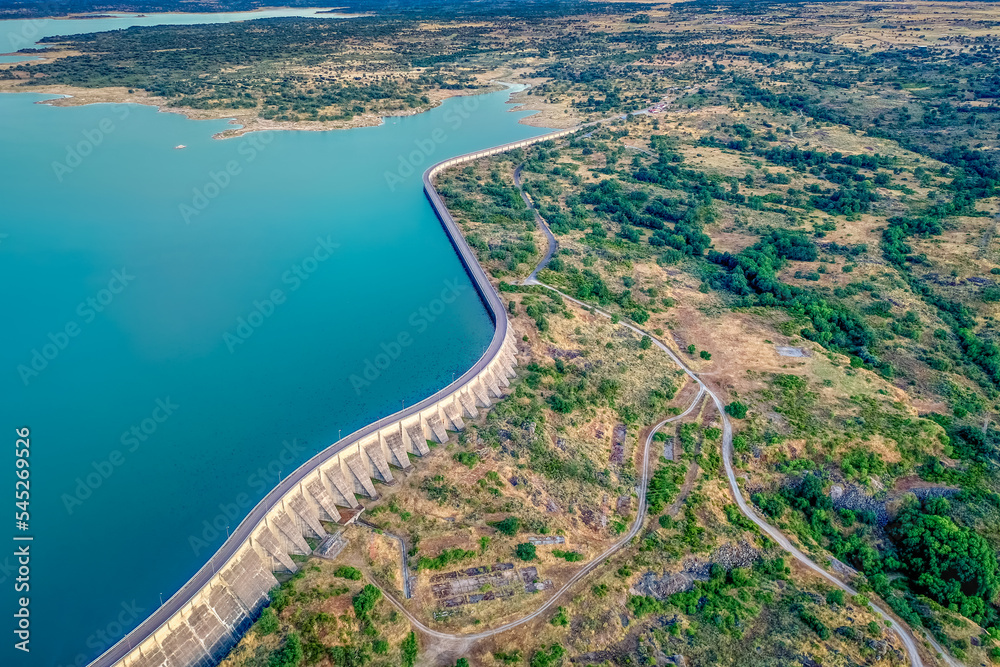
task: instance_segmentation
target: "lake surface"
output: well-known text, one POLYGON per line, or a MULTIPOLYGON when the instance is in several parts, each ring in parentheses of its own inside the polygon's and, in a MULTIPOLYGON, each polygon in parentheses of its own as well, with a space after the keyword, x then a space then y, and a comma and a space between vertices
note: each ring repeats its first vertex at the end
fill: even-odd
MULTIPOLYGON (((327 9, 305 8, 280 8, 246 12, 133 14, 125 13, 113 13, 101 14, 102 18, 51 18, 0 20, 0 53, 6 53, 32 47, 42 38, 125 29, 134 26, 179 25, 218 23, 270 18, 295 17, 336 18, 350 18, 355 15, 331 13, 327 9)), ((0 63, 22 61, 30 58, 17 56, 0 56, 0 63)))
MULTIPOLYGON (((225 121, 195 121, 140 105, 95 105, 65 108, 36 104, 45 95, 0 94, 0 276, 5 320, 0 333, 0 421, 8 439, 7 484, 14 487, 14 428, 31 428, 31 571, 32 651, 28 657, 12 648, 15 563, 11 548, 0 551, 0 602, 5 636, 0 665, 83 665, 141 621, 195 572, 260 497, 293 468, 344 435, 440 389, 475 362, 492 336, 493 326, 422 192, 420 173, 436 160, 545 132, 516 122, 526 113, 510 111, 506 92, 449 100, 429 113, 388 120, 382 127, 344 131, 255 133, 221 142, 210 137, 228 127, 225 121), (366 368, 386 347, 397 356, 386 369, 366 368), (443 293, 458 296, 442 313, 434 305, 443 293), (391 344, 403 332, 413 343, 396 351, 391 344)), ((3 540, 17 533, 10 516, 3 540)))

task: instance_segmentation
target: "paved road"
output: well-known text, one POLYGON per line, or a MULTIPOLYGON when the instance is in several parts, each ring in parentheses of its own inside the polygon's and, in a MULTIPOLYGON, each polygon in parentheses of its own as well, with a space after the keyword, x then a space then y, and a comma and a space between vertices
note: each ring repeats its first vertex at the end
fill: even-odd
POLYGON ((548 246, 546 253, 527 279, 525 279, 524 284, 539 284, 537 277, 538 273, 546 266, 552 257, 558 246, 554 236, 546 222, 542 218, 530 199, 521 186, 521 181, 520 176, 523 164, 519 164, 515 169, 513 175, 514 181, 524 202, 532 211, 537 222, 547 238, 548 246))
MULTIPOLYGON (((851 595, 857 595, 857 590, 819 566, 790 542, 782 532, 764 520, 746 501, 739 486, 732 463, 732 426, 723 403, 701 378, 692 371, 672 350, 655 337, 628 322, 622 321, 619 323, 640 335, 649 335, 655 345, 663 351, 693 380, 697 382, 703 392, 708 394, 715 405, 723 422, 723 437, 722 442, 724 466, 731 491, 741 512, 764 532, 773 539, 798 561, 829 582, 851 595)), ((872 604, 873 609, 883 620, 892 621, 891 628, 900 639, 906 649, 913 667, 923 667, 923 662, 917 646, 917 638, 911 629, 901 629, 902 621, 893 618, 879 606, 872 604)), ((928 634, 925 639, 950 667, 963 667, 928 634)), ((560 294, 564 298, 586 308, 592 307, 536 280, 535 283, 560 294)), ((546 223, 535 210, 536 215, 551 240, 551 245, 557 245, 546 223)), ((611 316, 595 307, 595 312, 606 317, 611 316)), ((549 247, 549 257, 556 248, 549 247)))

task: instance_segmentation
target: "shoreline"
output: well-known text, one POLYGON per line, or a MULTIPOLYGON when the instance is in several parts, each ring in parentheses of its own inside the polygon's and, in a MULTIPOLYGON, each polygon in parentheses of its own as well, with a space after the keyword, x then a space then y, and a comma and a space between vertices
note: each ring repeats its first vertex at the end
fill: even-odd
MULTIPOLYGON (((234 126, 213 134, 213 139, 228 139, 259 131, 332 131, 382 126, 389 119, 418 115, 438 107, 447 99, 494 93, 520 85, 532 85, 492 80, 479 89, 454 91, 441 89, 428 92, 432 102, 425 107, 381 115, 366 113, 345 121, 278 121, 261 118, 255 110, 209 110, 170 106, 168 100, 140 90, 130 93, 123 87, 85 88, 58 85, 30 87, 0 84, 0 94, 34 93, 53 97, 37 101, 37 104, 60 107, 85 106, 95 104, 138 104, 155 107, 160 113, 177 113, 191 120, 228 120, 228 124, 234 126)), ((551 124, 543 110, 513 98, 523 93, 526 88, 520 91, 512 91, 508 102, 513 108, 508 111, 530 111, 535 112, 519 120, 519 124, 555 130, 565 128, 551 124)), ((566 127, 573 126, 577 123, 569 122, 566 127)))
MULTIPOLYGON (((26 86, 18 79, 0 81, 0 93, 33 93, 55 96, 36 103, 62 107, 84 106, 92 104, 139 104, 156 107, 161 113, 178 113, 191 120, 227 120, 230 127, 214 134, 213 139, 228 139, 259 131, 329 131, 381 126, 389 119, 411 116, 429 111, 439 106, 447 99, 487 94, 519 86, 526 86, 520 90, 511 91, 507 104, 511 105, 511 110, 532 112, 517 121, 521 125, 556 130, 578 126, 584 119, 565 106, 551 104, 527 93, 545 79, 528 78, 518 81, 518 72, 504 68, 486 73, 479 81, 481 88, 460 90, 437 89, 426 92, 431 102, 425 106, 381 114, 365 113, 344 121, 314 121, 310 120, 278 121, 259 117, 257 109, 199 109, 171 105, 168 99, 153 95, 144 90, 121 87, 86 88, 59 84, 35 86, 26 86)), ((36 56, 34 62, 47 59, 43 56, 36 56)))
POLYGON ((275 485, 240 522, 224 543, 184 585, 133 629, 89 663, 87 667, 118 667, 132 663, 129 656, 149 654, 159 649, 158 635, 165 627, 169 633, 171 619, 192 614, 196 604, 207 605, 200 597, 218 581, 224 586, 242 554, 260 548, 268 552, 268 542, 260 539, 263 530, 272 535, 266 521, 275 512, 285 513, 283 501, 308 483, 312 476, 319 480, 324 466, 352 451, 360 463, 362 449, 368 453, 373 446, 381 452, 391 433, 409 434, 415 426, 425 439, 429 433, 442 443, 450 439, 440 412, 460 431, 463 415, 491 407, 493 399, 501 399, 515 372, 517 348, 503 302, 496 287, 485 272, 433 185, 433 176, 448 166, 519 147, 523 147, 568 134, 569 130, 560 130, 446 159, 431 166, 423 173, 423 191, 494 324, 493 338, 482 356, 460 377, 419 402, 373 422, 323 449, 275 485), (443 407, 447 402, 454 408, 451 415, 443 407), (221 565, 215 562, 221 555, 221 565))
POLYGON ((280 10, 315 10, 317 16, 328 17, 351 18, 375 15, 369 12, 353 14, 336 11, 347 10, 347 6, 337 7, 306 7, 300 8, 278 5, 242 10, 216 11, 209 10, 201 11, 190 10, 184 11, 173 10, 169 11, 131 12, 125 11, 93 12, 80 13, 74 12, 58 15, 32 16, 7 16, 0 14, 0 21, 33 20, 88 20, 127 17, 144 17, 165 15, 169 16, 184 15, 245 14, 257 13, 280 10))
MULTIPOLYGON (((315 10, 316 14, 322 14, 326 16, 336 16, 353 17, 370 15, 369 13, 353 14, 343 14, 334 10, 341 9, 346 9, 346 7, 301 7, 303 8, 275 5, 277 6, 258 7, 246 10, 214 11, 209 10, 203 11, 180 11, 176 10, 166 11, 133 12, 123 11, 76 13, 70 13, 58 16, 30 17, 34 19, 69 20, 84 20, 123 17, 145 17, 165 15, 169 16, 182 15, 249 14, 280 10, 291 10, 298 11, 315 10)), ((19 20, 17 19, 0 19, 1 20, 19 20)))

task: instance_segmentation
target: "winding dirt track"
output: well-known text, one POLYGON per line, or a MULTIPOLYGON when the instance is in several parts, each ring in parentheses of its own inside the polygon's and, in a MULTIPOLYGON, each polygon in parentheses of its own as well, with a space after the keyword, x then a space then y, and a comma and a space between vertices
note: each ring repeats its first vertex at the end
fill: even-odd
MULTIPOLYGON (((629 533, 580 570, 535 611, 519 619, 483 632, 467 634, 453 634, 437 631, 426 626, 402 605, 390 592, 379 586, 389 601, 417 628, 427 635, 438 639, 470 642, 499 634, 534 620, 551 608, 571 587, 631 541, 641 530, 646 514, 646 493, 649 475, 649 451, 654 434, 667 423, 682 418, 691 412, 706 394, 715 405, 723 424, 722 451, 724 467, 731 492, 741 513, 803 565, 830 583, 851 595, 856 595, 858 591, 817 564, 801 551, 779 530, 767 522, 753 510, 744 497, 738 483, 732 462, 732 425, 725 411, 725 405, 704 381, 689 368, 677 354, 653 335, 627 322, 622 321, 618 323, 641 336, 649 336, 654 344, 671 358, 699 387, 699 392, 685 412, 660 423, 649 432, 644 447, 640 481, 638 489, 639 503, 637 516, 629 533)), ((538 285, 559 294, 564 298, 593 313, 611 319, 610 314, 578 300, 537 280, 537 274, 550 260, 557 248, 557 243, 550 229, 520 186, 520 164, 514 171, 515 182, 526 204, 531 208, 549 243, 547 252, 524 284, 538 285)), ((885 621, 891 621, 891 628, 900 639, 906 650, 912 667, 924 667, 914 633, 880 607, 872 603, 871 608, 885 621)), ((960 663, 946 653, 933 637, 924 638, 950 667, 963 667, 960 663)))
MULTIPOLYGON (((673 351, 654 336, 635 326, 624 321, 619 323, 640 335, 649 335, 654 344, 668 355, 687 375, 699 385, 701 392, 707 393, 715 405, 723 422, 722 457, 730 489, 740 511, 766 534, 773 539, 795 559, 826 580, 851 595, 856 595, 858 591, 837 577, 822 568, 791 543, 781 531, 767 522, 752 509, 744 497, 738 483, 732 463, 732 426, 722 401, 673 351)), ((923 667, 924 663, 918 649, 916 636, 911 629, 903 630, 900 621, 893 618, 879 606, 872 604, 872 608, 883 620, 892 622, 891 627, 906 648, 912 667, 923 667)), ((585 308, 590 306, 565 294, 560 291, 537 280, 537 274, 554 254, 556 247, 550 247, 546 255, 525 283, 540 285, 585 308)), ((546 222, 539 214, 520 186, 520 164, 515 171, 515 182, 525 202, 533 211, 551 245, 557 245, 554 237, 546 222)), ((930 635, 923 637, 950 667, 963 667, 961 663, 948 654, 930 635)), ((594 307, 593 311, 606 317, 610 315, 594 307)))
POLYGON ((653 437, 658 430, 668 423, 681 419, 691 413, 700 403, 706 392, 702 385, 693 401, 684 412, 660 422, 649 433, 644 444, 640 480, 637 490, 639 498, 637 516, 629 532, 593 560, 584 566, 535 611, 528 615, 490 630, 472 634, 450 634, 431 629, 425 625, 403 606, 391 593, 374 581, 372 583, 381 589, 383 593, 396 608, 409 619, 412 624, 429 636, 441 639, 474 641, 501 633, 531 621, 544 613, 555 604, 564 593, 632 540, 642 528, 646 511, 646 493, 649 477, 650 461, 649 453, 653 437))

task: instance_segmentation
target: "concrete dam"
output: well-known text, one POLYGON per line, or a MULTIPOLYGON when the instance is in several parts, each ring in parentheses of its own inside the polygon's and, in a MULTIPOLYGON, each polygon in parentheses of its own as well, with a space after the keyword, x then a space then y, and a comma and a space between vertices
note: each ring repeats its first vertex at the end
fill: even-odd
POLYGON ((496 326, 495 333, 483 356, 455 382, 420 402, 361 429, 323 450, 284 479, 253 508, 223 545, 187 583, 135 629, 91 663, 91 667, 211 667, 219 663, 254 622, 268 602, 268 592, 278 584, 274 572, 293 572, 298 568, 291 556, 312 554, 307 538, 323 539, 327 534, 321 522, 345 524, 354 520, 362 509, 356 497, 379 498, 373 479, 391 484, 394 471, 412 468, 409 455, 424 456, 429 452, 427 441, 448 442, 450 431, 464 430, 464 422, 502 396, 514 375, 516 344, 505 307, 433 185, 433 177, 446 167, 572 134, 576 127, 448 159, 429 168, 422 177, 425 193, 496 326))

